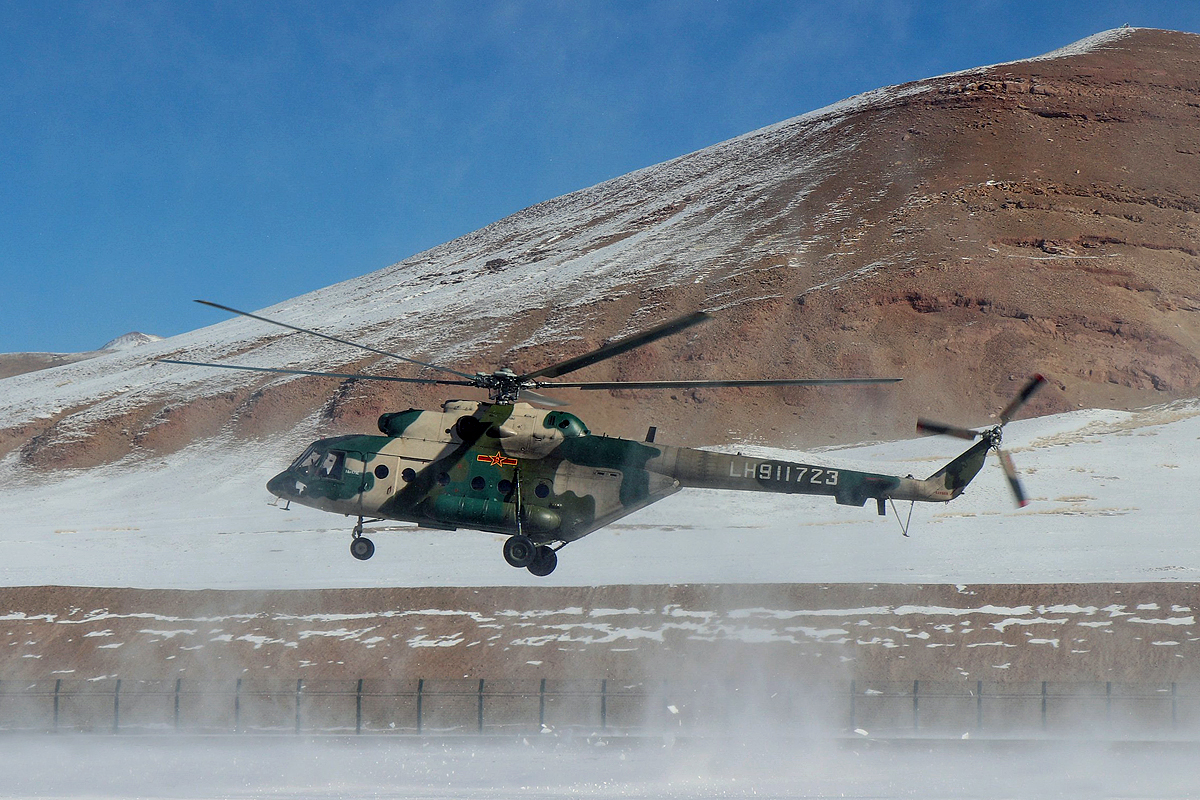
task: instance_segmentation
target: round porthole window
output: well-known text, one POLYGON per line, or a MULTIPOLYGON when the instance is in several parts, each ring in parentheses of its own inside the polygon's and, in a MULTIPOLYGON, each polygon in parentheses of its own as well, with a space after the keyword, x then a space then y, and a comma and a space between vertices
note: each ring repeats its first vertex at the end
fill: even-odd
POLYGON ((546 498, 550 492, 550 488, 547 484, 543 483, 539 483, 535 490, 535 495, 539 498, 546 498))
POLYGON ((410 468, 405 468, 401 473, 401 478, 406 482, 410 482, 415 479, 416 475, 415 471, 410 468))
POLYGON ((476 476, 471 480, 471 485, 472 489, 478 491, 482 491, 486 487, 486 483, 485 479, 481 476, 476 476))
POLYGON ((498 484, 498 490, 503 495, 508 495, 512 491, 513 485, 510 481, 503 479, 498 484))
POLYGON ((386 465, 381 464, 374 467, 374 475, 381 480, 386 478, 391 473, 386 465))
POLYGON ((437 481, 440 485, 445 486, 450 483, 450 476, 444 472, 440 472, 437 477, 437 481))

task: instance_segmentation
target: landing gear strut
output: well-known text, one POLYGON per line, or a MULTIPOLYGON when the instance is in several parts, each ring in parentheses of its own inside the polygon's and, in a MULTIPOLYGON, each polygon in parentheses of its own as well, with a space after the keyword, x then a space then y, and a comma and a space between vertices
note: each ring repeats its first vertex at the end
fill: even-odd
POLYGON ((360 516, 352 532, 352 540, 350 544, 350 551, 352 556, 357 559, 364 561, 370 559, 373 555, 375 551, 375 547, 373 543, 370 539, 363 536, 363 517, 360 516))
POLYGON ((522 518, 520 471, 516 468, 514 475, 515 518, 517 533, 506 540, 503 551, 506 561, 512 566, 518 568, 527 568, 534 576, 543 577, 553 572, 557 564, 556 550, 548 545, 536 545, 523 531, 522 518))
POLYGON ((520 469, 516 468, 513 473, 514 487, 516 534, 505 541, 503 551, 506 561, 515 568, 522 568, 530 566, 536 557, 536 547, 530 538, 524 534, 522 525, 521 486, 520 469))

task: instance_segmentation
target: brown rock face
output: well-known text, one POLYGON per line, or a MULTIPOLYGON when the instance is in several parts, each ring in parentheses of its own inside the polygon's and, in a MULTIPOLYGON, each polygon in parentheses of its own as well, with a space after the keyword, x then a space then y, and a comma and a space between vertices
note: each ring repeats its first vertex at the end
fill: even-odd
POLYGON ((254 592, 25 587, 0 589, 0 604, 8 610, 0 622, 0 681, 99 678, 232 680, 238 678, 372 679, 547 678, 554 680, 617 678, 728 681, 831 678, 876 681, 1049 681, 1196 682, 1200 677, 1193 584, 1164 582, 1135 584, 981 585, 804 584, 358 589, 254 592))
MULTIPOLYGON (((1134 407, 1194 395, 1200 385, 1200 198, 1200 36, 1132 29, 1078 51, 892 87, 546 203, 372 275, 284 304, 272 312, 290 321, 467 371, 509 365, 526 372, 584 351, 608 339, 695 309, 717 309, 713 323, 575 374, 578 379, 898 376, 906 381, 893 388, 561 393, 594 431, 636 437, 656 423, 662 441, 698 445, 736 439, 795 446, 907 436, 918 413, 976 426, 987 421, 1033 371, 1052 378, 1025 413, 1051 413, 1081 406, 1134 407)), ((0 425, 0 451, 19 449, 28 463, 44 466, 93 464, 143 448, 157 453, 218 432, 244 437, 273 434, 295 423, 311 434, 372 429, 381 410, 435 406, 449 395, 440 388, 382 387, 310 378, 308 390, 253 374, 230 374, 218 384, 142 379, 112 414, 64 399, 39 416, 0 425)), ((231 331, 218 353, 177 336, 154 353, 201 360, 257 354, 280 365, 312 369, 373 369, 411 376, 415 369, 323 347, 312 349, 274 331, 244 326, 231 331)))

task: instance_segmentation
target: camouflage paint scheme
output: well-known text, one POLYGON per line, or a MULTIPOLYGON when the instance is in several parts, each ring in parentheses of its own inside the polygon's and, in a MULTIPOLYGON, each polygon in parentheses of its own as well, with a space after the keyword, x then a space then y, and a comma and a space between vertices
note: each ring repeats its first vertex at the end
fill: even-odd
POLYGON ((443 377, 408 377, 160 359, 166 363, 270 373, 466 387, 488 390, 490 402, 448 401, 441 412, 412 409, 379 417, 380 436, 346 436, 316 441, 291 466, 268 482, 268 490, 281 499, 358 517, 350 548, 353 558, 371 559, 375 546, 363 533, 364 518, 392 519, 450 531, 462 527, 508 535, 503 552, 507 563, 543 577, 555 570, 559 548, 685 487, 828 495, 840 504, 862 506, 874 498, 881 516, 888 500, 947 502, 957 497, 980 470, 989 451, 996 449, 1019 506, 1028 503, 1010 458, 1000 449, 1001 429, 1047 379, 1037 374, 1000 415, 1000 424, 982 432, 928 420, 918 420, 918 431, 980 441, 926 480, 659 445, 650 434, 644 442, 595 436, 572 413, 534 408, 523 399, 554 407, 563 403, 539 393, 543 389, 659 389, 895 383, 900 378, 795 378, 561 382, 563 376, 692 327, 710 319, 708 312, 696 311, 537 370, 520 374, 507 367, 474 375, 200 299, 204 305, 430 369, 443 377))
POLYGON ((873 498, 882 514, 886 499, 946 502, 958 496, 981 468, 993 442, 985 438, 925 480, 742 456, 592 435, 580 419, 566 412, 536 408, 525 403, 492 403, 454 400, 446 403, 441 412, 415 409, 383 415, 378 422, 382 435, 351 435, 316 441, 294 464, 268 482, 268 491, 282 499, 341 514, 412 522, 424 527, 447 529, 465 528, 504 534, 522 533, 536 544, 569 543, 684 488, 828 495, 839 504, 861 506, 873 498))

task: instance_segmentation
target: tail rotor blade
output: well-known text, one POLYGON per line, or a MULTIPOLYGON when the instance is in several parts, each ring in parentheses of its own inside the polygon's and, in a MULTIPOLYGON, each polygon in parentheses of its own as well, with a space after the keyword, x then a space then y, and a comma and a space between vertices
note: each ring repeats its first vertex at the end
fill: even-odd
POLYGON ((1023 508, 1027 506, 1029 502, 1026 496, 1012 460, 1008 453, 1001 450, 998 454, 1007 479, 1019 507, 1023 508))
POLYGON ((923 433, 930 435, 948 435, 967 440, 972 441, 981 435, 979 432, 922 418, 919 418, 917 422, 917 431, 923 433))
POLYGON ((1036 374, 1023 388, 1016 398, 1001 412, 1000 417, 1002 424, 1011 420, 1020 409, 1041 386, 1046 383, 1046 378, 1040 374, 1036 374))

